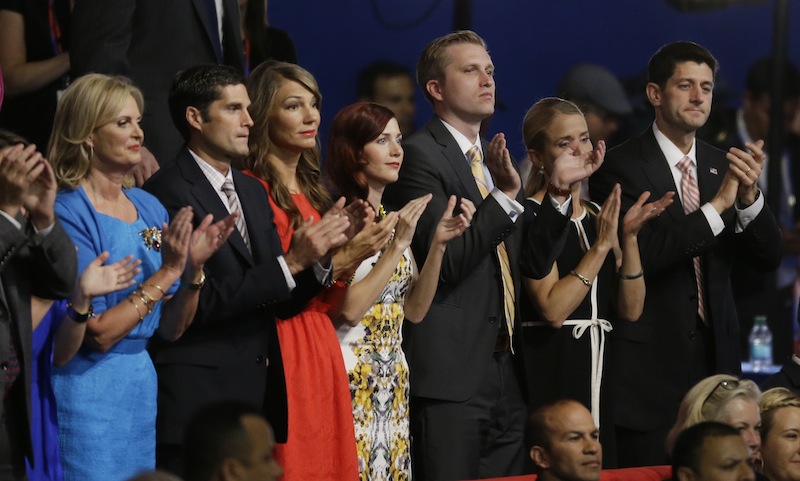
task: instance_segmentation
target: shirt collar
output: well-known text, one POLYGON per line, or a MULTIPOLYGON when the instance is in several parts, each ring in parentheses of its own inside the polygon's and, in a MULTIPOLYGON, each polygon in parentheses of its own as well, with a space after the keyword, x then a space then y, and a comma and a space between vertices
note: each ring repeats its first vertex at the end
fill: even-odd
POLYGON ((658 129, 656 122, 653 122, 652 127, 656 140, 670 167, 675 168, 682 159, 687 156, 690 158, 694 166, 697 166, 696 155, 696 139, 694 139, 688 154, 685 154, 670 140, 658 129))
POLYGON ((232 167, 228 169, 227 174, 223 174, 200 157, 190 149, 187 149, 215 191, 222 191, 222 186, 226 180, 230 180, 233 184, 232 167))
POLYGON ((479 134, 475 143, 472 142, 465 136, 454 127, 445 121, 441 119, 440 120, 448 131, 452 134, 462 152, 465 156, 467 152, 473 145, 481 149, 482 149, 481 141, 479 134))

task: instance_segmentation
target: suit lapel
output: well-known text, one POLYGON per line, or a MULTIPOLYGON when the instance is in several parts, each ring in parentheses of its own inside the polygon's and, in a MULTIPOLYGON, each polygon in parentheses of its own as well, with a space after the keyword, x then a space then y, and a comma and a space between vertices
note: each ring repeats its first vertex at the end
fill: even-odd
MULTIPOLYGON (((197 201, 203 208, 205 212, 213 215, 214 221, 218 221, 224 218, 229 214, 227 208, 223 204, 219 196, 214 190, 209 182, 196 162, 185 149, 177 161, 180 168, 185 179, 192 184, 191 193, 197 201)), ((240 254, 252 264, 253 259, 242 238, 237 229, 235 228, 228 241, 240 254)), ((198 217, 202 218, 204 214, 198 217)))
POLYGON ((468 162, 465 156, 461 151, 456 141, 451 134, 438 118, 434 118, 429 122, 427 126, 433 138, 438 144, 442 146, 442 153, 466 191, 468 197, 476 206, 479 205, 483 198, 478 188, 468 162))
POLYGON ((723 157, 719 155, 715 155, 714 148, 700 141, 697 141, 696 151, 697 159, 698 184, 700 192, 700 201, 701 205, 711 200, 716 194, 724 176, 728 169, 728 165, 723 157))
MULTIPOLYGON (((275 254, 261 251, 263 247, 271 245, 268 239, 262 239, 263 234, 274 227, 266 223, 273 218, 268 211, 271 207, 264 188, 259 184, 256 189, 249 188, 252 183, 253 179, 248 178, 246 174, 234 169, 233 174, 234 182, 245 217, 253 257, 260 260, 269 257, 275 257, 275 254)), ((246 250, 243 239, 240 245, 246 250)), ((282 253, 279 245, 277 252, 282 253)), ((241 241, 241 236, 236 237, 241 241)))
POLYGON ((642 150, 641 156, 642 170, 652 186, 650 190, 651 194, 650 201, 654 201, 664 196, 667 192, 672 191, 676 193, 673 203, 667 207, 666 212, 675 219, 679 219, 685 217, 685 213, 680 198, 680 187, 675 185, 674 178, 666 159, 658 144, 652 131, 652 129, 648 129, 642 136, 641 150, 642 150))

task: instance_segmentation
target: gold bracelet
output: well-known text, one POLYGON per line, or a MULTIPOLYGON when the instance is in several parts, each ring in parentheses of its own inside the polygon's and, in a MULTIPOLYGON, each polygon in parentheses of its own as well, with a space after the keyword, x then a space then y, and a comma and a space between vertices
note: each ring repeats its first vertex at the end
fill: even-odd
POLYGON ((155 288, 162 293, 162 297, 166 296, 166 293, 162 287, 156 284, 152 284, 148 283, 146 284, 142 284, 142 286, 154 287, 155 288))
POLYGON ((143 321, 143 320, 145 316, 143 316, 139 307, 134 300, 134 296, 129 296, 128 299, 134 306, 139 316, 139 321, 143 321))
POLYGON ((155 303, 155 300, 146 293, 141 287, 136 289, 132 294, 135 295, 142 301, 147 310, 147 314, 151 314, 155 303))
POLYGON ((149 304, 154 305, 159 301, 162 299, 156 299, 151 296, 144 288, 145 284, 143 284, 139 287, 138 291, 142 295, 146 297, 149 302, 149 304))
POLYGON ((584 285, 588 287, 591 287, 592 283, 588 278, 578 273, 574 270, 573 270, 568 273, 576 277, 580 280, 581 280, 584 285))

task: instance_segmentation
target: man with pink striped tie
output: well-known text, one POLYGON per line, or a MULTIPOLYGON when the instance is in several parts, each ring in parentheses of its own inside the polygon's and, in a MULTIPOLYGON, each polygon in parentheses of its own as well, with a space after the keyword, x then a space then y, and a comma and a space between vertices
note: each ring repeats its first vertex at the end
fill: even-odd
POLYGON ((730 282, 730 269, 734 259, 764 271, 777 268, 781 258, 780 230, 757 185, 764 159, 763 141, 746 144, 746 150, 721 151, 695 138, 695 132, 704 125, 710 113, 717 63, 711 52, 692 42, 675 42, 662 47, 649 61, 646 93, 657 114, 652 127, 607 154, 605 163, 589 181, 592 200, 605 200, 616 182, 621 184, 623 197, 622 216, 643 191, 650 191, 655 199, 673 190, 679 200, 641 230, 639 238, 648 290, 643 313, 637 323, 614 323, 614 347, 609 357, 616 384, 615 425, 620 466, 665 464, 664 439, 676 416, 680 400, 693 384, 712 373, 740 373, 739 328, 730 282))

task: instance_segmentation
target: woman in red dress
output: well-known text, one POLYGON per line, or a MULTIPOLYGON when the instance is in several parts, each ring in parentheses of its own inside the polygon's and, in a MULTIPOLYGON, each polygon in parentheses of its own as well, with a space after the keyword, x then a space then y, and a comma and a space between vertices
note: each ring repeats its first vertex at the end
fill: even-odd
MULTIPOLYGON (((327 313, 330 305, 342 296, 336 286, 324 291, 299 314, 289 319, 279 320, 277 326, 287 382, 288 412, 288 442, 276 445, 275 454, 285 471, 284 480, 326 479, 351 481, 359 478, 348 380, 335 330, 327 313)), ((258 66, 250 76, 247 84, 252 103, 249 109, 255 123, 250 130, 250 155, 245 162, 246 172, 262 181, 267 190, 284 251, 288 250, 294 232, 306 224, 316 222, 334 204, 320 179, 320 154, 317 139, 320 116, 319 107, 321 96, 316 82, 311 74, 297 65, 279 62, 258 66)), ((387 241, 394 225, 387 221, 370 227, 372 247, 359 254, 345 247, 333 257, 333 279, 354 268, 387 241)))

